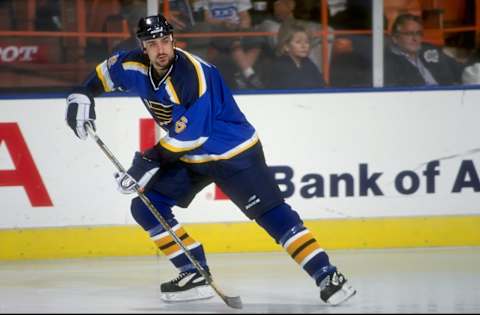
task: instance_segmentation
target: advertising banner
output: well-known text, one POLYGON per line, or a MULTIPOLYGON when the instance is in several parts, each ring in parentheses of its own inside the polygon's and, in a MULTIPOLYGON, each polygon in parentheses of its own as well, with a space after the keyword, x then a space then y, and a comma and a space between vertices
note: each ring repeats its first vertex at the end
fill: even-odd
MULTIPOLYGON (((236 100, 248 119, 256 127, 264 148, 267 161, 287 201, 304 219, 396 217, 462 215, 479 215, 480 169, 480 147, 475 138, 480 133, 478 124, 480 92, 475 90, 461 91, 437 91, 254 95, 237 95, 236 100)), ((65 99, 0 100, 0 229, 19 228, 134 224, 130 211, 131 196, 118 193, 113 175, 115 168, 91 139, 79 140, 65 124, 65 99)), ((97 133, 127 169, 136 151, 158 139, 159 134, 140 100, 134 97, 102 97, 96 99, 97 133)), ((188 209, 174 209, 179 220, 186 223, 209 222, 237 222, 248 220, 213 183, 200 193, 188 209)))

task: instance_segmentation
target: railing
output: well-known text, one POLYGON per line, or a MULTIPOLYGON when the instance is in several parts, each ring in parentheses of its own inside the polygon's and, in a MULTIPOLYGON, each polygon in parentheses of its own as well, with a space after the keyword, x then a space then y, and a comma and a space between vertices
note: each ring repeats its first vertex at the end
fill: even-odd
MULTIPOLYGON (((78 39, 78 49, 85 50, 87 39, 91 38, 114 39, 125 39, 131 36, 126 23, 123 23, 120 32, 89 32, 86 25, 87 17, 85 6, 85 0, 76 0, 76 9, 77 31, 34 31, 32 21, 36 6, 36 0, 28 0, 28 13, 29 22, 27 25, 27 30, 18 31, 4 30, 0 30, 0 44, 3 38, 25 38, 29 37, 42 38, 74 38, 78 39)), ((328 85, 330 78, 329 47, 329 36, 354 35, 368 35, 372 34, 372 30, 337 30, 329 31, 328 8, 327 0, 319 0, 321 3, 322 14, 320 23, 322 27, 321 31, 315 33, 314 36, 321 38, 322 48, 322 69, 325 81, 328 85)), ((195 32, 185 33, 177 33, 176 38, 214 38, 236 36, 250 37, 251 36, 275 36, 277 33, 269 32, 253 32, 217 32, 199 33, 195 32)), ((475 25, 467 26, 441 28, 435 29, 444 34, 467 32, 476 32, 476 43, 480 36, 480 0, 475 0, 475 25)), ((169 2, 165 0, 162 9, 163 13, 167 16, 169 15, 169 2)), ((81 64, 85 63, 85 58, 80 58, 76 62, 81 64)), ((429 40, 428 36, 425 40, 429 40)), ((477 42, 475 46, 479 46, 477 42)))

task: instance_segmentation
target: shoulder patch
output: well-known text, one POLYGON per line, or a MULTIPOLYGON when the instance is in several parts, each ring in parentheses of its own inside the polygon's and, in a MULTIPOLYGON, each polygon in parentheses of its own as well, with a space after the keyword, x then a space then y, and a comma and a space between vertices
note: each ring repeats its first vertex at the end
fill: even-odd
POLYGON ((118 58, 118 56, 120 55, 116 54, 114 55, 109 58, 108 58, 107 62, 107 66, 109 69, 117 62, 118 58))

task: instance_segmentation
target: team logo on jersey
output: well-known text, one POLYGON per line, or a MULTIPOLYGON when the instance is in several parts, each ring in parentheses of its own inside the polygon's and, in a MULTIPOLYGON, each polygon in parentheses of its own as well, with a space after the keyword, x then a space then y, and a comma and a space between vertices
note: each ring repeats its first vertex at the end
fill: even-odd
POLYGON ((175 132, 178 134, 184 131, 187 126, 188 120, 185 116, 182 116, 175 124, 175 132))
POLYGON ((118 59, 118 54, 114 55, 109 58, 108 58, 107 62, 107 66, 109 69, 115 64, 118 59))
POLYGON ((160 125, 161 126, 168 125, 172 120, 172 118, 173 104, 163 104, 159 102, 146 99, 143 99, 148 108, 157 120, 160 125))

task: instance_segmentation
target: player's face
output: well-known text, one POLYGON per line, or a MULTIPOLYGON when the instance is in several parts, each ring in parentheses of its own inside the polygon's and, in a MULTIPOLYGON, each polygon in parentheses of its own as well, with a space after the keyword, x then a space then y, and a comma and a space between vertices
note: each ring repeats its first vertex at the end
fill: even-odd
POLYGON ((290 55, 290 56, 298 58, 303 58, 308 57, 308 56, 310 52, 310 41, 308 36, 307 33, 303 32, 296 32, 290 41, 287 46, 287 51, 290 55))
POLYGON ((415 55, 421 48, 423 37, 423 29, 421 25, 417 22, 408 20, 405 24, 400 27, 398 32, 393 38, 394 43, 402 50, 406 53, 411 55, 415 55))
POLYGON ((168 35, 160 38, 151 39, 143 42, 146 54, 147 54, 154 68, 160 71, 163 71, 168 69, 172 63, 174 58, 174 43, 172 35, 168 35))

